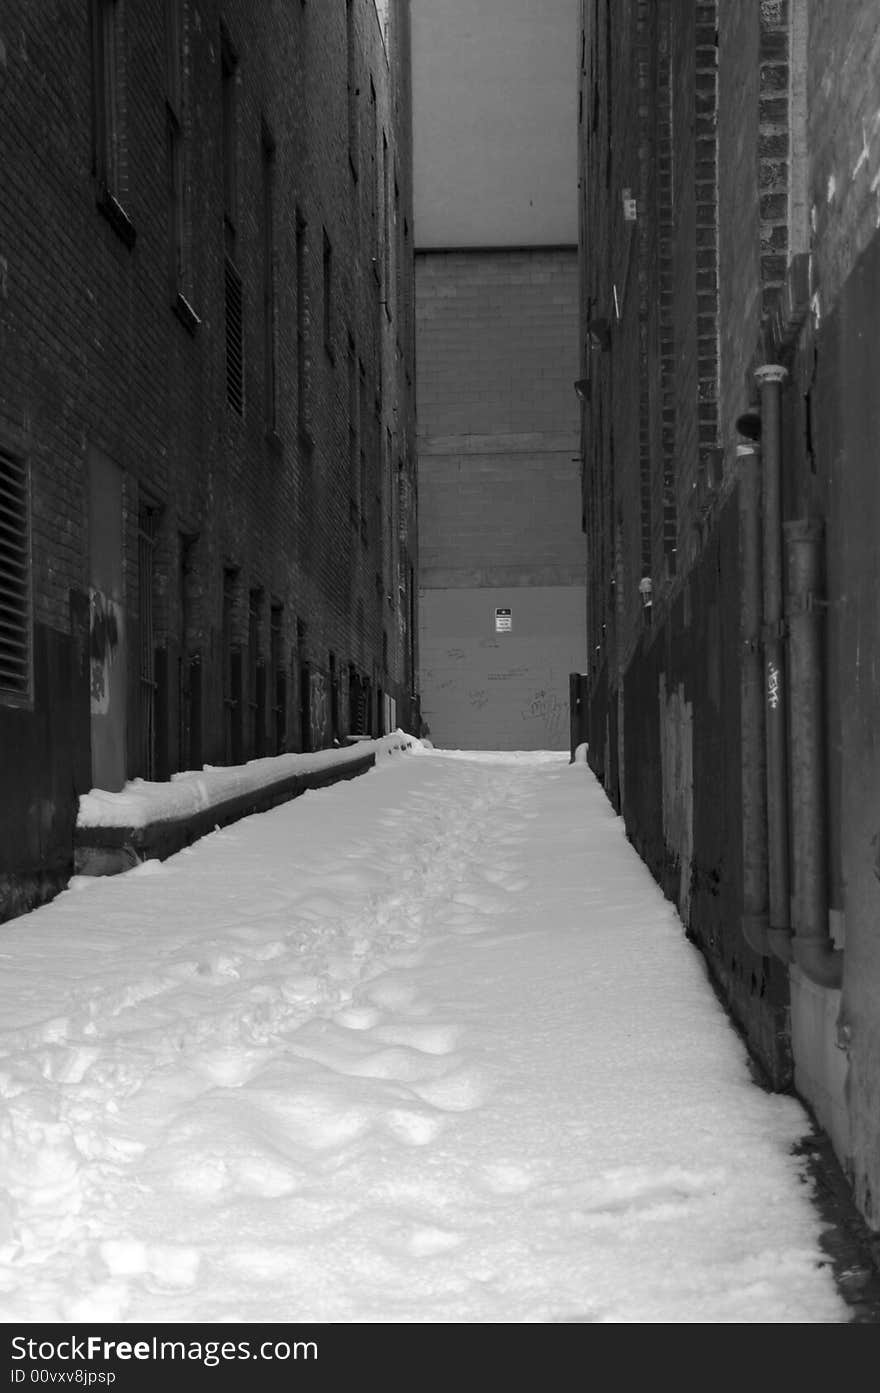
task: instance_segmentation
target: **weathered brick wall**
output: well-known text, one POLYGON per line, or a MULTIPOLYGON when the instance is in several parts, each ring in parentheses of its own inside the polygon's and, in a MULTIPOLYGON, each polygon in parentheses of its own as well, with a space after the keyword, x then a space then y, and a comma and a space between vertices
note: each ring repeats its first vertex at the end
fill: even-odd
MULTIPOLYGON (((287 681, 287 746, 300 743, 298 676, 303 659, 326 673, 331 651, 346 681, 349 663, 372 684, 374 723, 379 688, 397 696, 399 720, 413 722, 415 532, 411 156, 408 107, 408 4, 395 0, 384 38, 373 0, 352 0, 358 178, 350 165, 345 4, 254 6, 242 0, 186 0, 182 97, 188 264, 185 291, 196 317, 184 323, 170 305, 164 5, 120 6, 123 168, 117 189, 134 245, 96 207, 90 112, 92 63, 88 4, 65 0, 25 9, 0 3, 0 63, 5 94, 0 153, 4 173, 0 221, 0 445, 28 461, 31 475, 35 645, 80 641, 70 616, 89 590, 88 456, 95 448, 124 471, 124 570, 129 659, 128 774, 142 772, 138 726, 138 508, 145 503, 159 510, 153 604, 160 774, 180 765, 178 672, 198 663, 198 758, 224 760, 222 581, 224 567, 238 572, 232 632, 244 670, 269 659, 271 608, 281 613, 275 641, 287 681), (243 412, 227 402, 224 296, 224 216, 221 84, 221 19, 235 54, 235 259, 243 286, 243 412), (263 128, 273 138, 276 421, 267 430, 264 295, 263 128), (352 503, 347 366, 349 334, 355 341, 369 400, 365 495, 360 514, 352 503), (298 411, 296 215, 305 220, 306 419, 298 411), (325 231, 333 250, 330 337, 325 347, 322 284, 325 231), (255 653, 249 653, 248 596, 263 595, 255 653), (382 252, 386 186, 392 250, 387 268, 382 252), (385 550, 394 543, 394 584, 387 584, 385 550), (388 143, 388 180, 383 187, 383 132, 388 143), (388 493, 398 497, 393 523, 388 493)), ((67 719, 52 737, 52 775, 43 737, 34 746, 21 782, 47 788, 46 806, 67 801, 59 826, 70 823, 72 791, 89 785, 87 737, 78 721, 74 752, 67 719)), ((0 697, 0 723, 52 723, 53 693, 38 670, 29 708, 12 712, 0 697)), ((273 695, 264 683, 255 739, 245 740, 245 757, 271 735, 273 695)), ((51 822, 54 811, 26 812, 15 801, 2 811, 4 829, 34 815, 51 822)))
POLYGON ((814 218, 813 284, 819 313, 829 313, 850 270, 875 234, 878 214, 878 172, 880 168, 880 123, 876 120, 880 101, 880 33, 875 6, 866 0, 816 0, 809 7, 808 61, 810 177, 808 195, 814 218))
MULTIPOLYGON (((760 332, 761 298, 758 188, 759 134, 759 15, 757 7, 719 5, 719 92, 718 143, 723 155, 723 176, 719 184, 719 269, 721 341, 721 399, 720 438, 727 443, 735 438, 734 422, 756 393, 751 377, 754 351, 760 332)), ((774 184, 786 174, 777 161, 765 174, 774 184)))
POLYGON ((420 254, 417 260, 418 311, 420 510, 422 584, 473 584, 478 571, 488 585, 499 570, 520 575, 518 583, 573 583, 583 578, 583 548, 578 505, 577 400, 573 388, 577 367, 577 263, 574 251, 533 251, 420 254))

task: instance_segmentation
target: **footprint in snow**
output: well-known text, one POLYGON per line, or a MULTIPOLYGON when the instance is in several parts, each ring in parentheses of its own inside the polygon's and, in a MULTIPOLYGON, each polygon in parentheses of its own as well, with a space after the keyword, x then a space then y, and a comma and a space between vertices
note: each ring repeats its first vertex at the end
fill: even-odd
POLYGON ((476 1070, 463 1069, 440 1078, 412 1086, 413 1090, 421 1099, 442 1111, 454 1112, 471 1110, 480 1106, 486 1099, 488 1091, 482 1078, 476 1070))
POLYGON ((197 1249, 175 1245, 149 1245, 134 1239, 106 1240, 98 1247, 102 1258, 112 1277, 130 1277, 147 1274, 166 1287, 182 1289, 192 1286, 196 1279, 200 1258, 197 1249))
MULTIPOLYGON (((399 1046, 389 1046, 346 1066, 344 1072, 353 1076, 406 1082, 419 1081, 432 1073, 431 1056, 421 1051, 399 1046)), ((442 1067, 435 1055, 433 1068, 442 1067)))
POLYGON ((523 1193, 534 1186, 536 1178, 525 1168, 515 1163, 502 1161, 485 1165, 482 1172, 482 1179, 487 1189, 494 1194, 507 1195, 523 1193))
POLYGON ((404 1010, 411 1007, 418 994, 417 989, 412 985, 390 976, 384 980, 381 978, 373 982, 369 987, 368 994, 373 1003, 378 1007, 393 1010, 404 1010))
POLYGON ((373 1029, 383 1018, 383 1013, 375 1007, 365 1006, 354 1006, 345 1008, 334 1014, 331 1018, 333 1023, 350 1030, 361 1031, 373 1029))
POLYGON ((444 1055, 453 1052, 462 1033, 462 1027, 452 1024, 424 1024, 390 1023, 375 1030, 376 1037, 385 1043, 405 1045, 413 1049, 432 1055, 444 1055))
POLYGON ((401 1108, 389 1110, 384 1119, 386 1127, 397 1140, 413 1146, 420 1146, 429 1144, 437 1137, 445 1124, 442 1118, 401 1108))
POLYGON ((405 1246, 413 1256, 430 1256, 447 1251, 460 1245, 464 1240, 464 1236, 453 1231, 446 1230, 431 1226, 416 1228, 408 1237, 405 1246))

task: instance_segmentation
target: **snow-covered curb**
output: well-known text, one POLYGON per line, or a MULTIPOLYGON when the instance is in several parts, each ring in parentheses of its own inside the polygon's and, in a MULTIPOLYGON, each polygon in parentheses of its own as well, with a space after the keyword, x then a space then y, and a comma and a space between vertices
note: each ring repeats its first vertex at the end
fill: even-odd
POLYGON ((293 753, 253 760, 241 766, 205 766, 201 769, 173 774, 169 782, 154 782, 137 779, 127 782, 118 793, 95 789, 80 797, 76 828, 143 828, 150 824, 181 819, 254 792, 268 790, 296 775, 305 774, 359 761, 371 753, 377 762, 400 750, 421 748, 421 742, 399 730, 378 739, 359 741, 349 746, 305 754, 293 753))
POLYGON ((94 789, 81 797, 74 841, 74 871, 81 875, 114 875, 147 860, 163 860, 218 828, 256 813, 264 812, 307 791, 359 776, 399 751, 423 749, 418 740, 400 730, 376 740, 361 740, 350 746, 308 754, 290 754, 255 760, 243 766, 211 767, 180 773, 166 783, 133 780, 117 793, 94 789))

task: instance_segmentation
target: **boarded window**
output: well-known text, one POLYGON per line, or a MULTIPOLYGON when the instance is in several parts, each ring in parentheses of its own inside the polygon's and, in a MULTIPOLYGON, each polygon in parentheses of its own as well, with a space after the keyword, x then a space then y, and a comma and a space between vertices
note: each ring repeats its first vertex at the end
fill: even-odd
POLYGON ((27 465, 0 449, 0 692, 27 698, 31 693, 31 606, 30 583, 29 493, 27 465))

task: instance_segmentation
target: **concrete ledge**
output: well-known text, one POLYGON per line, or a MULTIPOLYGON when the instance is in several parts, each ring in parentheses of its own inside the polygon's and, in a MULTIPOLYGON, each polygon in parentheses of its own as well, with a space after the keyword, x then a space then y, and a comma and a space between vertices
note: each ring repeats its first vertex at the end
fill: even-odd
POLYGON ((163 860, 209 833, 249 815, 265 811, 299 796, 308 790, 324 787, 359 776, 375 765, 376 754, 371 751, 363 756, 319 769, 293 774, 259 788, 177 818, 167 818, 138 827, 92 826, 77 828, 74 837, 74 866, 76 874, 98 876, 121 873, 146 860, 155 859, 163 860))

